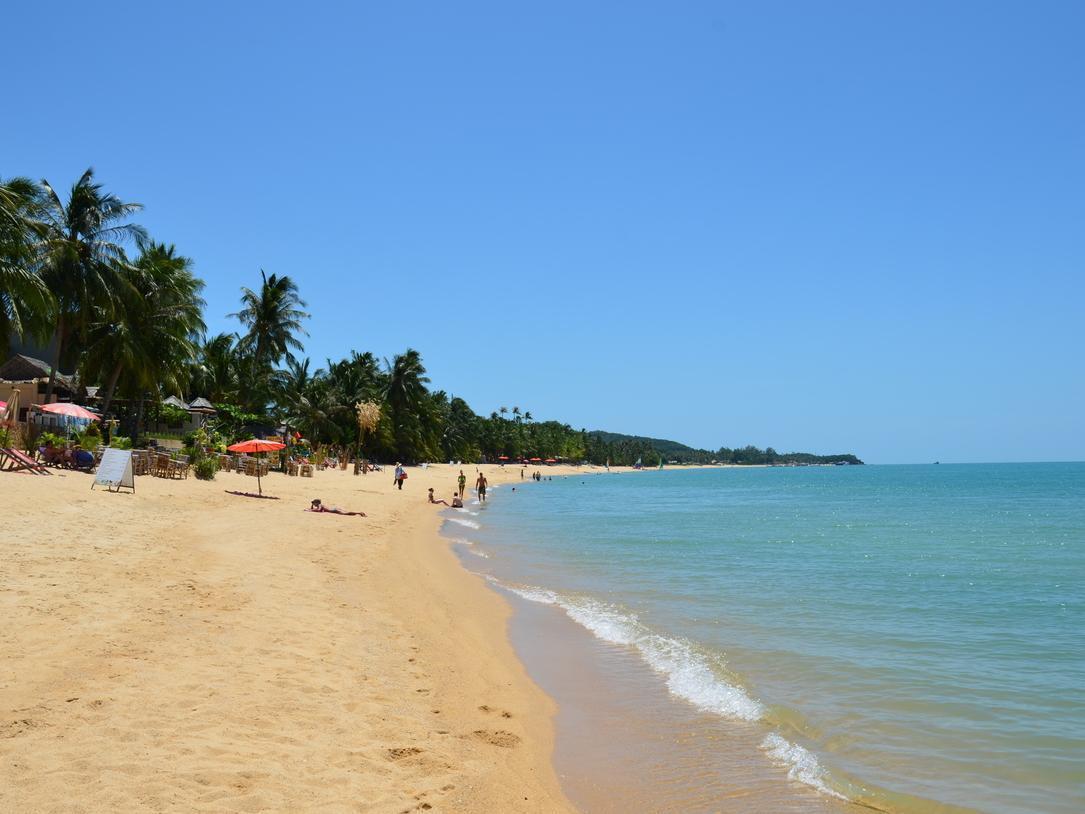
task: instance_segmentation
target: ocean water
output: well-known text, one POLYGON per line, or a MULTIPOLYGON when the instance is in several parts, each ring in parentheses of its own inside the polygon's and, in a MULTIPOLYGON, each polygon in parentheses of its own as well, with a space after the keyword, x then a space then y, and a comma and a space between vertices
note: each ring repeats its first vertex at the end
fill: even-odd
POLYGON ((666 689, 665 698, 747 732, 755 726, 760 758, 787 769, 788 782, 888 811, 1082 812, 1085 808, 1085 463, 680 470, 558 479, 495 490, 490 502, 449 526, 467 565, 531 604, 547 606, 608 646, 628 655, 666 689))

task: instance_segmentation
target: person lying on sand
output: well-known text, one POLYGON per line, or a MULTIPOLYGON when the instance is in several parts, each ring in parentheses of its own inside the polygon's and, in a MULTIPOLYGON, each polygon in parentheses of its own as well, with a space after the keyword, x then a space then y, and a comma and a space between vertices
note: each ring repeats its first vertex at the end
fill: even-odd
POLYGON ((448 502, 442 499, 439 500, 434 498, 434 488, 430 487, 428 490, 428 502, 432 504, 437 504, 447 506, 449 505, 448 502))
POLYGON ((364 517, 367 515, 363 512, 346 511, 336 507, 327 507, 323 505, 320 499, 314 499, 311 503, 311 507, 305 511, 320 513, 330 513, 348 516, 359 516, 364 517))

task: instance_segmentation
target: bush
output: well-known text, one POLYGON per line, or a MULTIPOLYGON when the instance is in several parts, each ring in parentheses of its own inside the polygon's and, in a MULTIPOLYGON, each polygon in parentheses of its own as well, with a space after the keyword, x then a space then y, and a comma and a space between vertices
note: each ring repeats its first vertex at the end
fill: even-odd
POLYGON ((193 466, 193 473, 196 478, 200 480, 213 480, 218 469, 218 462, 216 458, 212 457, 203 457, 196 462, 193 466))
POLYGON ((190 415, 187 411, 172 404, 162 403, 158 405, 157 414, 159 422, 171 427, 176 427, 181 426, 188 422, 190 415))
POLYGON ((132 441, 130 437, 120 436, 114 436, 111 440, 110 446, 115 449, 128 450, 132 449, 132 441))
POLYGON ((38 435, 37 440, 38 446, 48 446, 51 444, 54 446, 63 446, 67 443, 65 437, 59 435, 48 431, 43 431, 38 435))

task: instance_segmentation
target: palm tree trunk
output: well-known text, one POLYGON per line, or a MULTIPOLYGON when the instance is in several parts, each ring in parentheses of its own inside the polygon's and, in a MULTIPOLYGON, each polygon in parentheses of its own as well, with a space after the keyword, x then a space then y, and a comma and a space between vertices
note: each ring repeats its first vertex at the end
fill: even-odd
POLYGON ((132 437, 133 445, 137 444, 143 421, 144 411, 144 394, 141 390, 139 400, 139 406, 137 414, 136 423, 132 437))
POLYGON ((53 357, 51 367, 45 398, 45 404, 50 403, 54 389, 57 372, 59 365, 64 341, 65 327, 65 319, 63 314, 58 315, 56 331, 56 346, 53 357))
POLYGON ((110 407, 118 380, 123 367, 122 363, 118 361, 111 375, 103 400, 101 411, 103 418, 107 415, 109 407, 110 407))

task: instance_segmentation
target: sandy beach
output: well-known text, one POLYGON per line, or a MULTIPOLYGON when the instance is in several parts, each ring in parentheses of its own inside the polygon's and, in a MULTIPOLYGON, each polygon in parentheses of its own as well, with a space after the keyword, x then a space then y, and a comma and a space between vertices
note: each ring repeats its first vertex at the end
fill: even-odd
MULTIPOLYGON (((413 469, 402 493, 393 488, 391 473, 320 472, 312 479, 270 475, 263 488, 280 500, 258 500, 226 494, 225 489, 254 490, 254 479, 223 472, 213 482, 138 477, 135 495, 91 491, 91 476, 57 471, 50 477, 0 473, 0 503, 5 521, 0 546, 0 810, 41 812, 156 811, 571 811, 551 766, 553 702, 530 681, 507 640, 508 604, 460 566, 439 533, 439 508, 425 504, 428 485, 449 496, 456 470, 440 465, 413 469), (365 519, 304 512, 314 496, 328 505, 367 512, 365 519)), ((483 467, 492 484, 519 480, 519 468, 483 467)), ((463 467, 473 484, 475 465, 463 467)))

